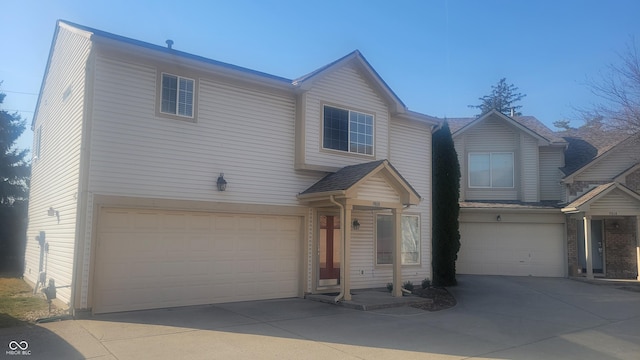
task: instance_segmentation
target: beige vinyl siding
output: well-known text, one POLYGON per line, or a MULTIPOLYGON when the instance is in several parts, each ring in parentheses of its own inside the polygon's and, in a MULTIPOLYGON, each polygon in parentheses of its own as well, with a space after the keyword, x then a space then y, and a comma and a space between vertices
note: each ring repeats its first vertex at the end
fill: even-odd
POLYGON ((614 149, 608 154, 600 160, 575 177, 574 181, 591 181, 595 182, 604 181, 610 181, 615 177, 635 164, 640 160, 640 142, 636 141, 632 141, 628 143, 621 145, 614 149))
POLYGON ((468 171, 464 171, 461 183, 466 187, 464 194, 466 200, 519 200, 519 178, 518 169, 520 165, 518 149, 519 147, 519 134, 512 128, 504 124, 504 122, 493 119, 487 119, 487 120, 464 133, 464 156, 463 160, 465 164, 464 168, 468 170, 468 154, 472 152, 510 152, 514 153, 514 188, 505 189, 495 188, 469 188, 468 171))
POLYGON ((592 204, 589 211, 592 215, 598 215, 628 216, 637 215, 640 208, 640 202, 634 200, 629 195, 618 189, 614 189, 603 197, 592 204))
MULTIPOLYGON (((520 140, 520 164, 522 171, 521 181, 522 185, 522 196, 521 200, 527 202, 536 202, 540 200, 539 193, 539 164, 538 145, 537 140, 527 134, 521 133, 520 140)), ((514 158, 514 161, 517 165, 518 161, 514 158)))
MULTIPOLYGON (((419 215, 421 240, 420 264, 404 266, 402 271, 403 281, 410 280, 415 284, 419 284, 424 278, 432 279, 431 270, 431 232, 432 167, 431 157, 432 143, 431 128, 427 126, 416 127, 394 119, 392 123, 390 140, 391 146, 391 153, 390 160, 392 164, 421 197, 420 203, 403 210, 403 214, 419 215)), ((378 272, 392 278, 392 268, 383 269, 378 272)))
POLYGON ((399 202, 400 198, 397 192, 389 185, 382 175, 376 174, 358 187, 357 199, 368 200, 383 202, 399 202))
POLYGON ((559 148, 541 147, 539 154, 540 184, 540 200, 544 201, 549 200, 562 200, 562 193, 563 189, 560 182, 562 175, 560 168, 564 166, 563 148, 559 148))
POLYGON ((175 120, 155 116, 156 68, 100 57, 96 69, 96 88, 90 181, 90 191, 101 194, 190 200, 291 205, 298 205, 295 195, 320 178, 322 174, 302 174, 294 171, 294 97, 253 90, 237 85, 212 81, 206 77, 200 78, 196 94, 199 104, 197 122, 175 120), (227 192, 216 191, 215 182, 221 171, 228 182, 227 192))
POLYGON ((351 217, 357 218, 360 224, 360 229, 356 231, 351 231, 351 258, 350 262, 351 288, 357 288, 380 287, 390 281, 387 277, 386 271, 381 273, 376 269, 375 260, 375 212, 369 211, 354 211, 351 217))
POLYGON ((381 159, 386 159, 389 155, 388 142, 389 114, 388 109, 384 101, 371 87, 357 68, 352 65, 345 65, 317 80, 311 89, 306 94, 304 107, 305 133, 305 165, 331 167, 335 168, 381 159), (348 153, 335 150, 322 150, 322 144, 323 104, 374 115, 374 156, 368 156, 348 153))
MULTIPOLYGON (((420 219, 421 253, 420 265, 413 265, 403 266, 402 271, 403 281, 410 280, 415 284, 419 284, 424 278, 431 278, 431 171, 431 130, 426 126, 409 125, 395 118, 391 124, 391 153, 390 162, 421 196, 422 200, 419 205, 404 210, 405 214, 419 215, 420 219)), ((393 271, 391 266, 376 266, 375 223, 378 212, 374 211, 356 211, 352 213, 352 218, 357 218, 361 229, 351 232, 351 265, 350 271, 352 288, 357 289, 376 287, 384 287, 387 283, 392 281, 393 271)))
MULTIPOLYGON (((33 282, 37 282, 40 259, 40 247, 35 238, 43 230, 46 234, 46 240, 49 244, 49 251, 46 263, 47 279, 54 278, 56 286, 71 286, 76 235, 76 219, 79 178, 83 108, 85 97, 85 70, 91 49, 91 45, 86 35, 79 31, 61 25, 52 48, 52 54, 40 98, 34 127, 42 129, 40 158, 33 160, 30 192, 29 219, 25 257, 25 278, 33 282), (51 206, 59 212, 59 223, 55 216, 49 217, 46 212, 51 206)), ((71 288, 58 288, 57 298, 66 303, 70 301, 71 288)))
MULTIPOLYGON (((391 124, 391 136, 390 141, 391 151, 390 162, 398 171, 414 188, 422 198, 420 204, 404 210, 404 214, 419 215, 420 219, 421 245, 420 264, 403 266, 402 275, 404 281, 409 280, 418 285, 423 278, 431 278, 431 175, 431 132, 427 126, 421 127, 409 125, 395 118, 391 124)), ((375 266, 375 220, 378 212, 372 211, 354 211, 353 217, 358 219, 361 225, 359 231, 352 231, 351 250, 351 266, 350 271, 352 288, 380 287, 391 281, 393 275, 391 266, 375 266)))

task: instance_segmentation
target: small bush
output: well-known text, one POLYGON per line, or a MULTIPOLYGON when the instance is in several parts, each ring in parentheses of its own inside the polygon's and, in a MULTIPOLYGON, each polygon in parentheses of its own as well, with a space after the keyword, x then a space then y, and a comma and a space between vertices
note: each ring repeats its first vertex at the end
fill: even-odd
POLYGON ((387 282, 386 287, 389 292, 392 292, 393 288, 393 284, 392 283, 388 283, 387 282))
POLYGON ((426 278, 424 279, 423 279, 421 284, 422 288, 422 289, 426 289, 426 288, 430 287, 431 283, 430 279, 426 278))
POLYGON ((409 291, 413 291, 414 287, 414 286, 412 282, 408 280, 409 281, 404 282, 403 286, 404 288, 405 289, 409 291))

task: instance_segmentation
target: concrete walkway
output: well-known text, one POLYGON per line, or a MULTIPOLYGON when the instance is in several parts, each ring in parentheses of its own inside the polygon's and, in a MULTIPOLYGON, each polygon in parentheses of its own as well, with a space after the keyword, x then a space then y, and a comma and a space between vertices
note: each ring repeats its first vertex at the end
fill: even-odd
MULTIPOLYGON (((565 279, 488 276, 459 276, 459 287, 448 289, 457 297, 458 305, 451 309, 438 312, 428 312, 409 307, 389 308, 364 312, 308 300, 294 299, 233 303, 204 306, 100 315, 88 320, 65 321, 20 328, 0 329, 0 343, 7 351, 10 341, 27 340, 31 354, 28 359, 68 359, 81 358, 104 359, 328 359, 582 359, 640 359, 640 293, 565 279)), ((5 357, 16 359, 12 354, 5 357)))
POLYGON ((404 307, 414 305, 420 305, 434 302, 430 299, 414 295, 407 295, 400 297, 393 297, 389 291, 385 289, 380 288, 378 289, 357 289, 351 291, 352 299, 349 301, 342 300, 335 304, 335 294, 328 295, 324 294, 311 294, 306 296, 305 299, 343 306, 348 308, 366 311, 397 307, 404 307))

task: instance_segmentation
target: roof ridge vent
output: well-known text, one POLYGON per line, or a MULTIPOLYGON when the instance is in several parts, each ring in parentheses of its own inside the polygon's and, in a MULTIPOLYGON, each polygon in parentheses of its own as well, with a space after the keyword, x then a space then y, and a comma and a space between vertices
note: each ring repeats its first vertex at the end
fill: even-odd
POLYGON ((168 49, 172 49, 172 47, 174 43, 174 41, 170 39, 166 40, 165 42, 167 45, 168 49))

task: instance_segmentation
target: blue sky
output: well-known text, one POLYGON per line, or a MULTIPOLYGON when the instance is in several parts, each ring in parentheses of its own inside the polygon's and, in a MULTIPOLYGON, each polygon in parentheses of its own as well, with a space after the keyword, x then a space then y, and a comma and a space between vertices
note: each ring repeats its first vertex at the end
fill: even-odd
MULTIPOLYGON (((2 108, 18 111, 30 124, 44 72, 56 20, 61 19, 163 46, 166 39, 173 39, 175 49, 288 78, 296 78, 358 49, 410 109, 438 117, 463 117, 476 115, 476 111, 466 106, 477 102, 500 78, 505 77, 527 95, 521 102, 523 114, 536 116, 551 128, 555 120, 570 119, 575 127, 581 125, 574 108, 587 107, 596 100, 585 84, 589 78, 596 78, 611 63, 615 63, 633 36, 640 42, 640 0, 509 1, 505 0, 362 1, 334 0, 256 1, 234 0, 224 1, 76 0, 2 0, 0 19, 3 49, 0 59, 0 80, 5 80, 1 88, 7 95, 2 108)), ((32 132, 28 129, 17 145, 22 148, 31 148, 32 132)))

